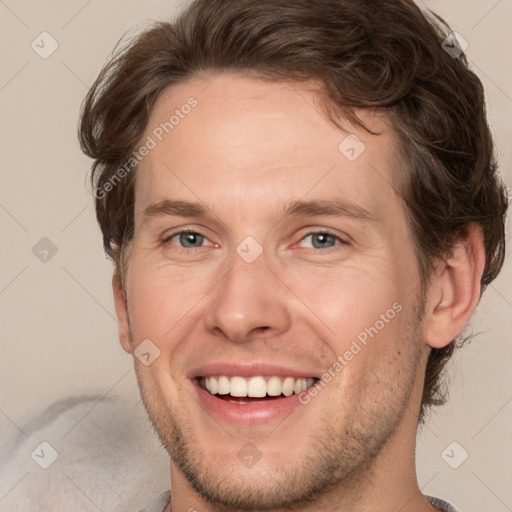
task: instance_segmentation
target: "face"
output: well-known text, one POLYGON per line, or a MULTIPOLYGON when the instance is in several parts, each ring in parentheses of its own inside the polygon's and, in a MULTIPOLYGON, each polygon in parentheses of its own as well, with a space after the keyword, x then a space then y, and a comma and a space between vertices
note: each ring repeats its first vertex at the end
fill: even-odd
POLYGON ((273 509, 304 506, 337 485, 363 477, 405 424, 413 408, 409 429, 414 432, 425 351, 417 315, 419 274, 403 203, 392 184, 398 161, 394 140, 384 117, 360 113, 377 136, 343 122, 345 131, 328 122, 320 109, 316 91, 296 84, 270 83, 228 73, 195 79, 169 89, 158 98, 141 143, 156 142, 138 166, 135 190, 135 227, 125 284, 131 340, 123 345, 130 351, 145 339, 157 357, 148 367, 134 359, 143 400, 157 431, 172 458, 172 472, 185 476, 192 488, 208 502, 234 509, 273 509), (178 109, 178 120, 167 133, 160 128, 178 109))

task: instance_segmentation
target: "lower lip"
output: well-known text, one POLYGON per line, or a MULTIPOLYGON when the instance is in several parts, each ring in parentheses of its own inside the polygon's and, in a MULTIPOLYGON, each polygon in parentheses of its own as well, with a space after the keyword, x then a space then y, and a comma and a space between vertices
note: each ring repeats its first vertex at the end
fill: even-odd
POLYGON ((216 418, 224 422, 233 424, 249 426, 265 424, 274 420, 283 419, 290 414, 293 410, 302 405, 299 400, 299 395, 294 394, 290 396, 266 401, 246 404, 233 403, 223 399, 218 398, 199 386, 197 379, 191 379, 195 392, 203 406, 209 412, 216 418))

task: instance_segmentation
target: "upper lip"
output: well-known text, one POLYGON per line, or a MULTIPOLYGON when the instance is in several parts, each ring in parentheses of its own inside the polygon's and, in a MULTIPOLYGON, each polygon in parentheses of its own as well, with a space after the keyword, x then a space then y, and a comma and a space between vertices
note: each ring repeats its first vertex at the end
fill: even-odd
POLYGON ((320 378, 318 371, 312 370, 293 368, 272 364, 259 363, 237 364, 222 362, 215 362, 206 364, 192 370, 187 377, 191 379, 206 376, 214 376, 218 375, 247 377, 260 376, 286 376, 298 378, 320 378))

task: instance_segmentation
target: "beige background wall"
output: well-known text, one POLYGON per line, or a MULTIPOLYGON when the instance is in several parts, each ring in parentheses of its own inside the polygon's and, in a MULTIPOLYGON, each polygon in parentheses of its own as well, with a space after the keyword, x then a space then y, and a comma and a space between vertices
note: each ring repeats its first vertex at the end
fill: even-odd
MULTIPOLYGON (((48 2, 1 0, 0 5, 0 41, 3 53, 0 74, 1 143, 0 220, 1 234, 0 297, 0 426, 19 422, 49 402, 69 395, 93 392, 106 395, 133 388, 132 360, 119 347, 110 284, 112 265, 105 260, 86 177, 91 163, 80 153, 76 137, 76 127, 80 103, 115 43, 125 31, 141 26, 143 20, 170 18, 177 7, 177 1, 53 0, 48 2), (44 55, 55 43, 41 32, 47 31, 59 46, 54 53, 44 60, 32 47, 44 55)), ((451 367, 451 403, 432 415, 420 438, 418 452, 419 478, 425 492, 450 498, 464 512, 504 512, 512 509, 512 378, 511 374, 512 258, 508 249, 509 260, 500 278, 488 289, 473 320, 473 330, 482 333, 456 357, 451 367), (457 469, 452 469, 445 460, 455 465, 465 449, 470 457, 457 469), (441 453, 455 440, 459 445, 449 447, 443 458, 441 453)), ((426 0, 425 5, 442 15, 470 44, 466 54, 486 87, 489 113, 501 157, 501 167, 506 183, 512 186, 512 34, 512 0, 426 0)))

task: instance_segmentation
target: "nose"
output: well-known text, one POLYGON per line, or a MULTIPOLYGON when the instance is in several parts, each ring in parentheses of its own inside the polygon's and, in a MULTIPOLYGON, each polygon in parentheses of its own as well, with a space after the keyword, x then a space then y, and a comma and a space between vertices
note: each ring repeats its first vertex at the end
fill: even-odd
POLYGON ((286 331, 290 326, 291 315, 287 307, 288 298, 286 288, 283 284, 266 265, 263 255, 251 263, 244 262, 238 255, 234 254, 230 268, 224 277, 217 285, 210 296, 212 301, 204 317, 207 329, 214 334, 223 335, 231 341, 239 343, 246 342, 258 337, 273 337, 286 331))

